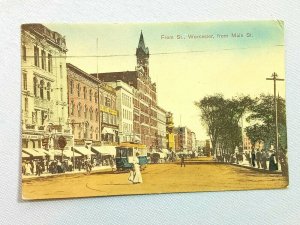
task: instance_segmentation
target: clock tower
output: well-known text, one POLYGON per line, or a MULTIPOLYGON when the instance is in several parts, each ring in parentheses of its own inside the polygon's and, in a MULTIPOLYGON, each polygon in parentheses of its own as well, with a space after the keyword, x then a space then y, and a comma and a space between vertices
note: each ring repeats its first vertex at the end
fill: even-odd
POLYGON ((136 48, 137 66, 137 71, 139 71, 143 76, 148 77, 149 77, 149 51, 148 47, 145 47, 145 45, 142 30, 141 32, 139 41, 138 46, 137 50, 136 48))

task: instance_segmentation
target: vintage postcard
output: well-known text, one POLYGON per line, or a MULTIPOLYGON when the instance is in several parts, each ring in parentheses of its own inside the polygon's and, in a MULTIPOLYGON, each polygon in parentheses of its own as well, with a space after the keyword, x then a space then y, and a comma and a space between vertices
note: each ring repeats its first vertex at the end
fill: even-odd
POLYGON ((288 180, 284 46, 284 22, 275 21, 246 21, 186 23, 104 24, 25 24, 21 25, 22 127, 22 146, 20 150, 22 181, 22 198, 28 200, 142 194, 237 190, 272 189, 287 188, 288 180))

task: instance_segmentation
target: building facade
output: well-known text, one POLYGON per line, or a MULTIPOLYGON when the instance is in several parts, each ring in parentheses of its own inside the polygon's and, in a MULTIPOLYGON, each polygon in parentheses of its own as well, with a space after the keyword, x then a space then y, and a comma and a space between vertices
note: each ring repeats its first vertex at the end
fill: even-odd
POLYGON ((118 117, 119 115, 116 106, 116 91, 114 88, 103 82, 100 82, 99 87, 100 112, 101 124, 101 141, 102 145, 117 145, 119 142, 119 134, 118 117))
POLYGON ((174 129, 173 114, 171 112, 167 112, 166 115, 166 126, 167 136, 166 134, 167 140, 167 148, 172 151, 175 151, 175 138, 174 129))
POLYGON ((184 126, 185 127, 179 126, 181 127, 177 127, 174 129, 175 137, 175 151, 192 151, 192 133, 193 133, 189 128, 184 126))
POLYGON ((119 113, 118 121, 119 125, 119 141, 122 142, 140 142, 140 137, 134 133, 133 128, 133 90, 134 88, 126 83, 120 80, 119 80, 115 82, 110 82, 106 83, 108 84, 116 90, 116 107, 119 113))
POLYGON ((97 79, 73 65, 68 63, 67 66, 68 84, 69 116, 75 143, 76 145, 80 142, 95 142, 100 141, 100 130, 101 124, 98 98, 99 100, 98 87, 100 83, 97 79))
POLYGON ((31 155, 36 154, 30 150, 35 149, 36 153, 42 150, 46 150, 45 154, 53 158, 56 150, 59 149, 58 142, 58 137, 62 136, 67 139, 67 144, 65 148, 67 151, 72 145, 72 136, 68 118, 67 76, 66 75, 66 55, 67 49, 64 37, 60 34, 47 28, 41 24, 25 24, 21 26, 22 72, 22 149, 24 149, 31 155))
POLYGON ((163 149, 167 148, 167 133, 166 120, 166 116, 167 112, 163 109, 161 107, 157 106, 157 143, 158 149, 163 149))
POLYGON ((143 35, 141 32, 137 50, 136 48, 137 65, 134 71, 112 72, 107 73, 91 74, 104 82, 115 82, 119 80, 123 81, 129 85, 134 87, 133 94, 133 133, 141 138, 141 143, 146 145, 150 148, 157 148, 157 143, 156 139, 157 133, 157 105, 156 88, 156 84, 151 82, 151 79, 149 73, 149 49, 145 45, 143 35))

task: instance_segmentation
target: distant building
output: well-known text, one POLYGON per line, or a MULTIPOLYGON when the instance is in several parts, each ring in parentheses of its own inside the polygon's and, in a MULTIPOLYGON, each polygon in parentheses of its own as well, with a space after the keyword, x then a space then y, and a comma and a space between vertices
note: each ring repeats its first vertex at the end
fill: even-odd
POLYGON ((167 135, 166 133, 167 141, 167 148, 170 150, 174 150, 175 152, 175 140, 174 129, 173 114, 171 112, 167 112, 166 115, 166 127, 167 135))
POLYGON ((64 150, 69 150, 72 145, 72 136, 70 127, 68 123, 68 106, 67 87, 66 64, 66 55, 67 49, 65 39, 62 35, 49 29, 41 24, 25 24, 21 26, 22 70, 22 148, 28 155, 35 156, 39 155, 53 158, 55 155, 55 150, 60 150, 58 143, 58 139, 61 135, 67 140, 67 144, 64 150))
POLYGON ((179 126, 181 127, 177 127, 174 129, 175 137, 175 150, 178 151, 192 151, 192 131, 187 127, 183 127, 179 126))
POLYGON ((157 148, 159 149, 163 149, 167 148, 167 142, 166 135, 167 137, 166 120, 166 114, 167 112, 163 109, 161 107, 157 106, 157 148))

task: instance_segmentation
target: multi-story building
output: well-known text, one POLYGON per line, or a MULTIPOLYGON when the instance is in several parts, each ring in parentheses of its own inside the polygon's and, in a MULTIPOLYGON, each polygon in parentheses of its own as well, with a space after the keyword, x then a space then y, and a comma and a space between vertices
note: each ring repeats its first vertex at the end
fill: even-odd
POLYGON ((110 82, 106 83, 108 84, 116 90, 116 106, 119 113, 118 121, 119 123, 119 138, 120 142, 140 142, 140 137, 136 134, 134 133, 133 128, 133 90, 134 88, 126 83, 120 80, 115 81, 117 82, 110 82))
POLYGON ((185 127, 181 127, 181 126, 174 129, 175 137, 175 151, 191 151, 192 149, 192 131, 188 128, 184 126, 185 127))
POLYGON ((192 131, 191 134, 191 149, 192 151, 196 151, 197 150, 196 143, 196 136, 195 132, 192 131))
POLYGON ((116 106, 116 92, 114 88, 103 82, 100 82, 99 89, 100 110, 101 126, 101 139, 102 145, 117 145, 119 142, 119 138, 118 117, 118 112, 116 106))
POLYGON ((66 63, 66 55, 67 49, 64 37, 60 34, 47 28, 41 24, 25 24, 21 26, 22 72, 22 148, 33 157, 38 152, 42 155, 47 155, 53 158, 56 150, 60 149, 58 145, 58 139, 61 135, 66 139, 67 143, 65 150, 69 150, 71 145, 73 145, 71 131, 68 121, 68 109, 66 63))
POLYGON ((134 134, 140 137, 142 144, 146 144, 150 148, 156 148, 157 120, 157 107, 156 88, 156 84, 151 82, 151 79, 149 73, 149 49, 145 45, 143 35, 141 32, 137 50, 136 48, 137 65, 134 71, 112 72, 107 73, 91 74, 97 77, 101 80, 105 82, 115 82, 121 80, 126 83, 134 87, 133 96, 133 130, 134 134))
POLYGON ((157 106, 157 148, 159 149, 163 149, 167 148, 167 142, 166 135, 167 137, 166 120, 166 114, 167 112, 163 109, 161 107, 157 106))
POLYGON ((171 112, 167 112, 166 117, 166 125, 167 137, 166 135, 167 139, 167 148, 170 150, 175 150, 175 142, 174 129, 173 114, 171 112))
POLYGON ((75 145, 79 143, 90 143, 100 141, 100 129, 101 125, 99 109, 99 101, 98 88, 100 81, 94 77, 78 68, 68 62, 67 67, 68 82, 69 114, 70 121, 72 125, 72 130, 74 137, 75 145))

